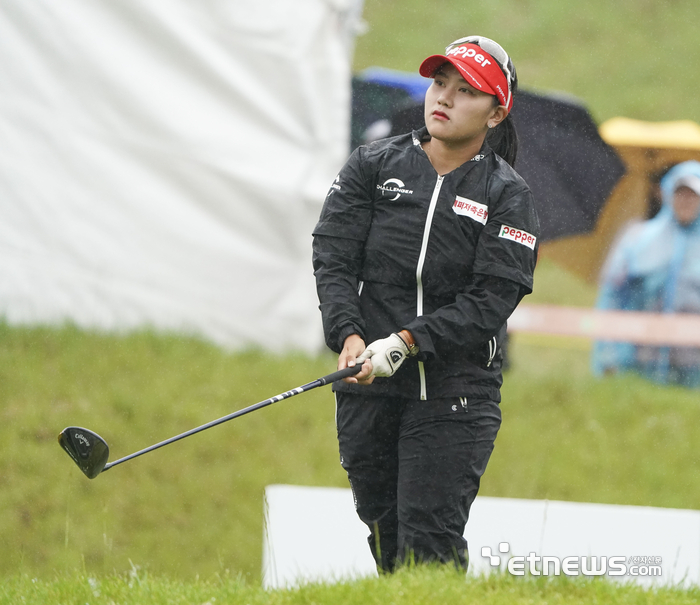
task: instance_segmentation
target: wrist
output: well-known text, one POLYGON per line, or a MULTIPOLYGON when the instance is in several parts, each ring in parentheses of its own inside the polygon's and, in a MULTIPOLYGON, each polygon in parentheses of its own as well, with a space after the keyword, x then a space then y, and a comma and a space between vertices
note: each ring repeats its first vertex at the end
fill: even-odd
POLYGON ((338 351, 340 351, 349 343, 357 339, 362 340, 363 342, 363 338, 359 332, 353 325, 347 325, 340 330, 338 337, 338 351))
POLYGON ((364 341, 361 336, 357 335, 359 334, 354 333, 349 335, 344 339, 343 343, 344 347, 347 347, 353 343, 361 342, 364 343, 364 341))
POLYGON ((397 333, 397 334, 404 343, 408 351, 408 357, 412 356, 418 353, 418 347, 410 331, 404 329, 397 333))

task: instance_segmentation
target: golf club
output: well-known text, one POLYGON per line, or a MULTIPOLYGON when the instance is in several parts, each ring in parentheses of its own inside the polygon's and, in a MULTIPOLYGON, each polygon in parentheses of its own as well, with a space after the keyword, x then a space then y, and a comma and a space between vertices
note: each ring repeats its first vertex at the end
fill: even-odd
POLYGON ((282 400, 353 375, 361 371, 362 363, 332 373, 304 385, 250 406, 141 450, 112 462, 108 464, 109 448, 105 440, 95 433, 87 429, 73 426, 65 428, 58 436, 58 442, 88 478, 93 479, 101 473, 117 465, 192 435, 282 400))

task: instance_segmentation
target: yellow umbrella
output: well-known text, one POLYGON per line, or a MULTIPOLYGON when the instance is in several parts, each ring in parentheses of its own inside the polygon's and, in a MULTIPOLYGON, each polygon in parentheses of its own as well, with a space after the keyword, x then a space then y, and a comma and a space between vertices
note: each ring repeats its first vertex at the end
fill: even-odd
POLYGON ((700 125, 688 120, 655 123, 617 117, 604 122, 599 129, 602 138, 616 150, 625 163, 627 171, 609 197, 599 217, 593 232, 543 243, 540 248, 540 256, 554 261, 590 281, 596 281, 601 267, 617 234, 629 222, 646 218, 651 187, 649 175, 680 162, 692 159, 700 160, 700 125))

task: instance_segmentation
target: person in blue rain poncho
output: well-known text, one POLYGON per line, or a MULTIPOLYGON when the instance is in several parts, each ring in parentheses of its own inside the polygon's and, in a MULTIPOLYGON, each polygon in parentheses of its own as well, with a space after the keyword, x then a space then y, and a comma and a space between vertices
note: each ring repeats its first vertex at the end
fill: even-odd
MULTIPOLYGON (((665 313, 700 313, 700 162, 688 161, 672 167, 660 182, 662 206, 655 218, 631 226, 622 236, 608 257, 602 272, 597 308, 665 313)), ((631 343, 597 342, 593 354, 593 370, 599 375, 623 371, 634 371, 656 382, 677 384, 689 387, 700 387, 700 349, 687 347, 660 347, 635 345, 631 343)))

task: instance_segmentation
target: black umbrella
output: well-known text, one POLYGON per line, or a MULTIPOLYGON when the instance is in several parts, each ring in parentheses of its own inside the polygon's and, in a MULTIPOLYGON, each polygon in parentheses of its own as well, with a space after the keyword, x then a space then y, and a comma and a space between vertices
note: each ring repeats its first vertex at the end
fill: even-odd
MULTIPOLYGON (((519 138, 519 149, 515 168, 528 184, 533 193, 541 224, 541 242, 592 231, 608 196, 625 172, 624 164, 613 148, 603 141, 593 120, 584 106, 574 100, 519 91, 516 95, 512 112, 519 138)), ((415 104, 394 113, 391 118, 391 136, 424 126, 423 104, 415 104)))

